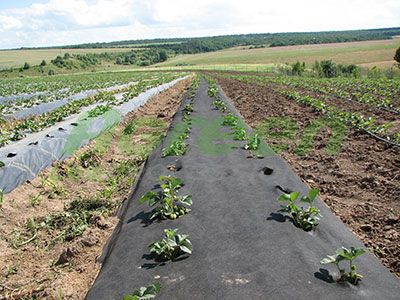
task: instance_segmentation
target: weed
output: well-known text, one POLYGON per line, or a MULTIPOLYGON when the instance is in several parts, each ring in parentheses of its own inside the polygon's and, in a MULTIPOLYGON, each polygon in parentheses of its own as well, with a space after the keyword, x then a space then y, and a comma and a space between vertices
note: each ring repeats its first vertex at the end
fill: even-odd
POLYGON ((12 275, 17 274, 18 270, 18 265, 9 265, 11 266, 6 266, 5 275, 5 277, 8 277, 12 275))
POLYGON ((181 234, 177 234, 178 229, 170 230, 172 229, 164 229, 165 236, 166 237, 158 241, 149 245, 150 253, 164 260, 173 260, 178 257, 182 254, 192 254, 192 242, 188 239, 188 235, 181 234))
POLYGON ((132 295, 127 295, 123 297, 123 300, 146 300, 155 298, 158 293, 159 293, 161 289, 161 285, 157 282, 147 287, 140 287, 139 289, 135 289, 132 295))
POLYGON ((49 191, 48 196, 50 199, 54 199, 57 196, 64 194, 65 192, 64 188, 59 184, 58 184, 56 179, 46 178, 45 180, 43 177, 42 181, 42 185, 50 187, 50 193, 49 191))
POLYGON ((249 150, 258 150, 260 145, 261 141, 257 133, 255 134, 254 134, 249 137, 248 137, 246 145, 245 144, 244 149, 249 150))
POLYGON ((68 241, 72 240, 83 233, 89 225, 91 221, 96 216, 110 212, 115 205, 106 199, 94 198, 79 199, 71 201, 64 210, 65 211, 50 214, 44 217, 36 218, 29 218, 25 225, 26 231, 30 236, 29 238, 23 241, 14 241, 13 246, 17 248, 22 246, 36 239, 38 231, 43 230, 50 233, 54 232, 55 236, 51 239, 50 244, 52 244, 58 241, 68 241))
POLYGON ((191 206, 192 202, 191 195, 179 196, 176 195, 183 184, 183 182, 181 179, 170 176, 159 176, 160 184, 162 191, 158 193, 151 191, 148 192, 138 200, 141 203, 148 202, 150 206, 158 205, 154 210, 153 208, 153 213, 150 219, 153 219, 157 217, 163 218, 174 219, 189 212, 191 210, 186 207, 181 205, 191 206))
POLYGON ((40 195, 35 195, 37 196, 31 195, 30 194, 29 198, 31 206, 34 207, 40 204, 41 202, 41 200, 40 195))
POLYGON ((313 188, 309 192, 307 196, 301 197, 300 202, 304 202, 309 204, 309 207, 306 209, 297 205, 295 202, 298 198, 300 196, 300 192, 293 192, 289 194, 284 194, 279 197, 278 200, 288 202, 288 204, 282 207, 280 211, 288 213, 294 224, 299 227, 306 231, 310 231, 311 230, 318 225, 318 221, 320 216, 320 210, 312 205, 319 193, 318 189, 313 188))
POLYGON ((135 121, 136 120, 132 120, 126 124, 126 125, 123 130, 123 134, 127 135, 131 135, 132 134, 136 131, 137 127, 137 125, 135 121))
POLYGON ((78 159, 79 159, 80 165, 84 168, 95 167, 99 165, 101 161, 101 154, 95 149, 91 148, 80 155, 78 159))
POLYGON ((329 255, 325 258, 321 260, 321 264, 328 264, 332 263, 332 264, 336 265, 339 271, 340 275, 339 281, 347 281, 357 286, 358 281, 363 277, 356 272, 356 267, 353 262, 357 257, 365 253, 365 249, 351 247, 350 249, 343 247, 340 249, 338 249, 334 255, 329 255), (347 272, 345 269, 340 267, 339 263, 346 260, 349 261, 349 269, 347 272))

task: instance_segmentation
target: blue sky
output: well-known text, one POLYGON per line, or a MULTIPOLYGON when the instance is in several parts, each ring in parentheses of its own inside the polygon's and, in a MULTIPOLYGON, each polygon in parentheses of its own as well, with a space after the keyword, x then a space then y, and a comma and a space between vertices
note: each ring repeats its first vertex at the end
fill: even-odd
POLYGON ((0 49, 34 46, 46 46, 146 38, 203 36, 227 34, 299 31, 312 31, 400 27, 400 0, 273 0, 136 0, 0 0, 0 49))

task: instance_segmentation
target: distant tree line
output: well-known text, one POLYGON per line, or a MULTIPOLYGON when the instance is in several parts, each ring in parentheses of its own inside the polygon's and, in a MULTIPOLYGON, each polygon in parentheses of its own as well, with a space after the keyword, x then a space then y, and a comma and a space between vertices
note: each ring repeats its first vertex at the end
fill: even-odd
MULTIPOLYGON (((273 47, 278 46, 312 44, 343 42, 373 40, 388 39, 400 34, 400 28, 386 28, 382 29, 355 30, 343 31, 307 32, 289 33, 275 33, 253 34, 230 35, 209 37, 193 38, 152 39, 135 40, 131 40, 102 43, 90 43, 57 47, 45 47, 41 49, 59 48, 68 49, 103 48, 118 47, 127 47, 163 49, 167 51, 172 51, 178 54, 182 53, 185 54, 214 51, 236 46, 268 46, 273 47)), ((25 49, 34 49, 32 48, 22 48, 25 49)))

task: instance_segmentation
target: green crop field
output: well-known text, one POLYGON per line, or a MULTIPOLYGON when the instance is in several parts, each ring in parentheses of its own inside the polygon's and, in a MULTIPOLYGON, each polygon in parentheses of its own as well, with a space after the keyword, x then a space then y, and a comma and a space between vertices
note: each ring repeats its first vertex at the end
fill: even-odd
POLYGON ((312 64, 317 60, 331 59, 338 63, 357 64, 363 67, 371 67, 375 65, 381 68, 386 68, 392 66, 394 62, 393 57, 396 50, 400 45, 400 38, 389 40, 368 41, 341 43, 311 45, 289 46, 251 49, 248 47, 237 47, 214 52, 195 54, 179 55, 165 62, 155 65, 158 67, 177 66, 192 65, 190 66, 217 65, 227 65, 231 64, 238 65, 248 64, 255 65, 264 65, 299 61, 303 61, 308 64, 312 64))
POLYGON ((88 49, 33 49, 25 50, 27 49, 19 50, 0 50, 0 69, 8 68, 13 67, 21 67, 26 62, 32 65, 36 65, 40 64, 43 59, 49 62, 57 56, 62 55, 67 52, 71 54, 101 53, 108 52, 119 52, 128 51, 132 48, 100 48, 96 49, 90 48, 88 49))

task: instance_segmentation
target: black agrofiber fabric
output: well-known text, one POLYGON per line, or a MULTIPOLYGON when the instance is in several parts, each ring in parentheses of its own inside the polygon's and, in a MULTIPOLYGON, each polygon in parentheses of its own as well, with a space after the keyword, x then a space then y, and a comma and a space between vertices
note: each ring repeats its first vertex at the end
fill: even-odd
MULTIPOLYGON (((342 246, 364 247, 357 237, 318 199, 317 204, 323 216, 319 226, 314 232, 306 232, 296 227, 277 212, 280 207, 277 198, 282 192, 277 185, 292 191, 301 191, 304 195, 308 190, 283 159, 274 155, 262 159, 248 158, 249 152, 239 147, 226 155, 205 155, 199 149, 197 138, 202 129, 194 126, 188 141, 190 147, 185 156, 162 158, 161 151, 166 142, 152 154, 135 190, 124 209, 120 226, 108 248, 101 272, 87 295, 87 300, 120 299, 137 288, 150 285, 157 280, 163 286, 157 299, 400 299, 400 281, 392 274, 369 252, 356 259, 359 273, 365 276, 358 286, 336 283, 330 276, 338 276, 334 266, 320 264, 320 260, 342 246), (148 223, 150 209, 147 205, 138 205, 138 199, 149 190, 157 189, 158 176, 170 174, 182 178, 185 184, 179 194, 193 194, 192 212, 178 219, 148 223), (149 256, 148 245, 162 237, 164 228, 178 228, 180 233, 189 234, 194 247, 192 256, 177 261, 158 265, 149 256), (177 159, 182 163, 182 170, 172 173, 166 168, 177 159), (266 175, 260 170, 265 167, 273 168, 273 174, 266 175)), ((212 100, 207 95, 207 84, 203 79, 196 97, 193 116, 219 117, 220 113, 212 108, 212 100)), ((179 112, 175 117, 174 124, 182 119, 179 112)), ((244 142, 236 142, 240 147, 244 142)))

